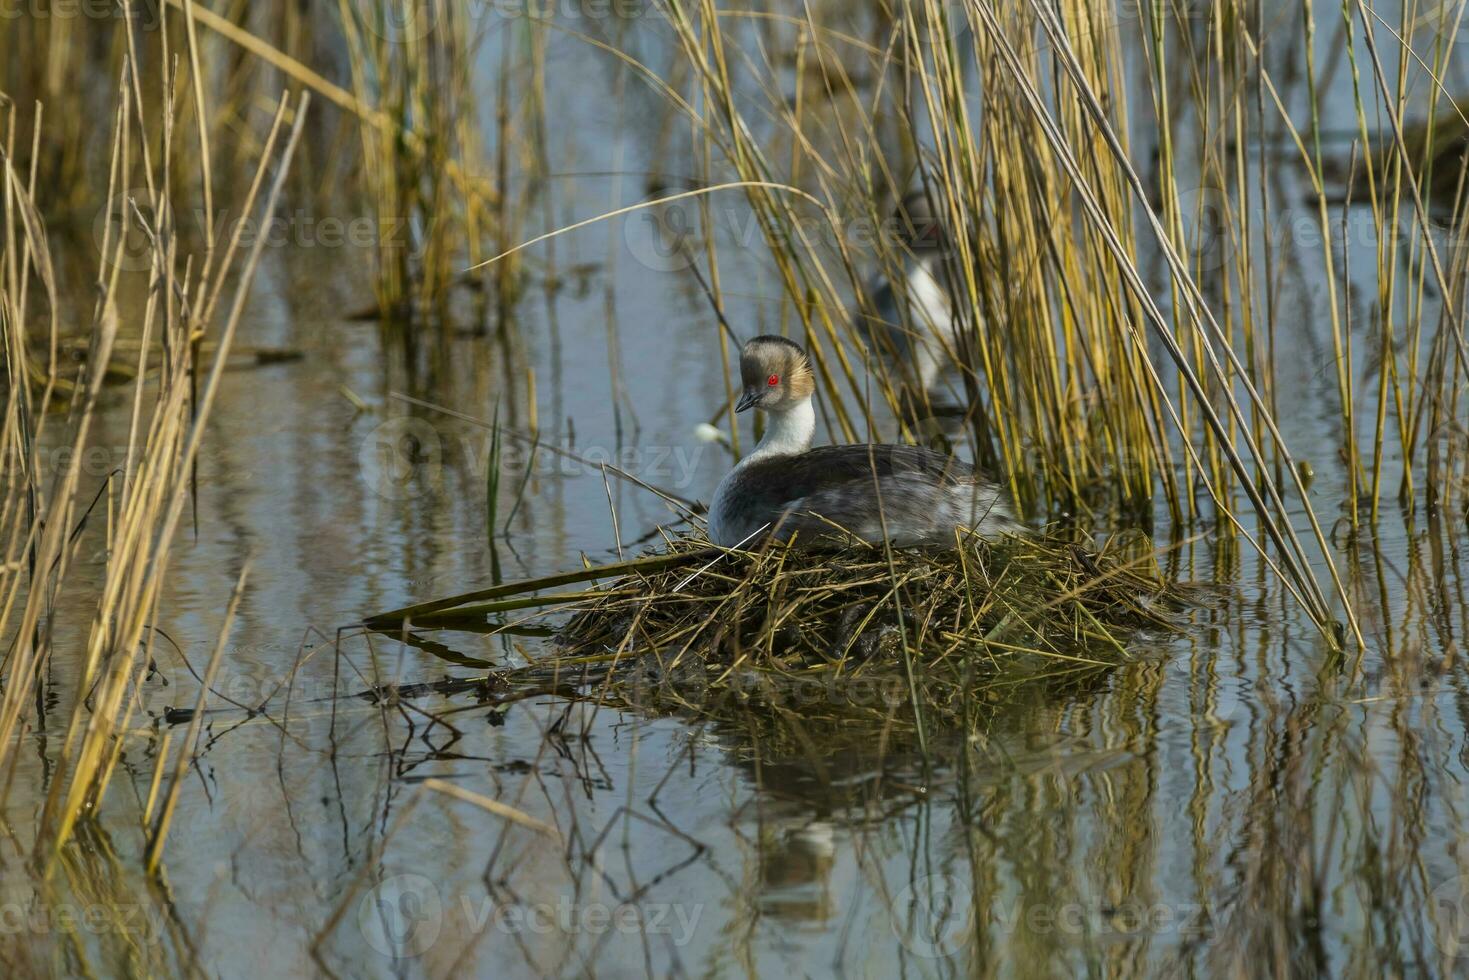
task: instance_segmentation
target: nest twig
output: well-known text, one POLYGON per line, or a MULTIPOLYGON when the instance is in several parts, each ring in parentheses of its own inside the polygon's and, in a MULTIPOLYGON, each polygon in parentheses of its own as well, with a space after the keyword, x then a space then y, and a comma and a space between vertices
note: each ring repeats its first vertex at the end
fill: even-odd
MULTIPOLYGON (((1065 537, 1033 535, 993 542, 975 541, 944 551, 893 551, 865 546, 819 552, 774 544, 754 551, 720 550, 695 537, 674 538, 661 553, 429 602, 372 618, 368 624, 502 629, 555 617, 559 625, 556 641, 528 672, 563 677, 578 674, 629 700, 669 702, 707 714, 711 693, 778 703, 781 683, 832 679, 892 680, 905 700, 939 706, 957 692, 1005 686, 1027 677, 1095 674, 1128 660, 1128 641, 1141 630, 1175 630, 1185 591, 1160 573, 1151 545, 1139 536, 1113 539, 1098 548, 1065 537)), ((874 710, 890 710, 895 700, 887 690, 873 702, 874 710)))

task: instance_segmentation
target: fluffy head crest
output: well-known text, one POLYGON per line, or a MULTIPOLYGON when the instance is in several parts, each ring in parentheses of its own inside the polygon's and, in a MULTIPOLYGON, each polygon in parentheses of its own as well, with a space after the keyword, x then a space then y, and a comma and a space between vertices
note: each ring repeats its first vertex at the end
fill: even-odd
POLYGON ((806 354, 800 346, 783 337, 769 335, 752 338, 742 349, 740 363, 742 390, 741 406, 758 407, 767 411, 779 411, 811 397, 815 390, 815 383, 806 354))

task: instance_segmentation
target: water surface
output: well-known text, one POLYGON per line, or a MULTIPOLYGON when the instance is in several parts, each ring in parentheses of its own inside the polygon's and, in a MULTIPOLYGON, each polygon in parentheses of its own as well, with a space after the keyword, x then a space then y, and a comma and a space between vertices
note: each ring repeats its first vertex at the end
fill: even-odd
MULTIPOLYGON (((487 429, 404 401, 404 395, 527 431, 705 501, 732 457, 693 435, 725 399, 716 320, 696 282, 643 215, 592 226, 529 253, 527 290, 506 332, 424 334, 343 316, 371 301, 371 250, 295 242, 267 251, 240 344, 300 348, 301 360, 232 371, 223 382, 200 463, 197 529, 177 549, 160 626, 178 647, 162 649, 116 795, 145 794, 167 708, 192 704, 223 610, 242 565, 253 568, 215 691, 202 752, 173 822, 164 881, 139 902, 162 919, 143 940, 194 947, 217 976, 336 975, 1046 975, 1288 970, 1331 975, 1452 972, 1460 886, 1467 694, 1455 633, 1464 626, 1463 516, 1392 506, 1359 541, 1338 535, 1336 559, 1357 602, 1368 649, 1335 656, 1252 554, 1219 544, 1204 525, 1168 561, 1178 577, 1219 584, 1219 598, 1179 637, 1139 639, 1135 663, 1080 681, 1032 684, 975 704, 962 727, 940 727, 925 758, 905 736, 843 720, 829 703, 850 692, 802 690, 783 724, 733 710, 712 718, 639 712, 582 695, 516 692, 470 682, 498 669, 546 655, 539 637, 441 632, 407 644, 353 627, 365 614, 479 587, 493 579, 540 575, 611 557, 678 516, 656 498, 593 467, 538 456, 507 531, 525 453, 512 451, 493 536, 486 531, 487 429), (431 777, 508 803, 560 830, 552 840, 422 786, 431 777), (397 701, 355 696, 386 684, 406 686, 397 701)), ((515 184, 555 226, 633 202, 695 168, 686 131, 611 58, 553 31, 546 52, 549 175, 517 173, 515 184)), ((1292 447, 1316 469, 1313 504, 1328 523, 1341 513, 1334 384, 1319 281, 1320 247, 1288 223, 1280 241, 1280 401, 1292 447)), ((741 196, 715 201, 726 316, 748 335, 794 328, 777 274, 741 196)), ((47 683, 57 708, 21 768, 42 767, 73 695, 76 663, 59 652, 47 683)), ((654 68, 672 67, 666 27, 651 17, 612 26, 654 68)), ((1370 237, 1352 232, 1358 304, 1374 295, 1370 237)), ((99 445, 126 445, 127 397, 120 393, 101 420, 99 445)), ((1351 127, 1349 78, 1334 74, 1324 126, 1351 127)), ((498 75, 496 32, 524 25, 489 18, 481 68, 485 93, 498 75)), ((105 844, 126 857, 142 849, 134 826, 119 821, 105 844)), ((1300 200, 1307 185, 1280 154, 1280 200, 1300 200)), ((13 797, 7 820, 24 822, 42 801, 13 797)), ((1364 352, 1372 329, 1366 314, 1353 321, 1364 352)))

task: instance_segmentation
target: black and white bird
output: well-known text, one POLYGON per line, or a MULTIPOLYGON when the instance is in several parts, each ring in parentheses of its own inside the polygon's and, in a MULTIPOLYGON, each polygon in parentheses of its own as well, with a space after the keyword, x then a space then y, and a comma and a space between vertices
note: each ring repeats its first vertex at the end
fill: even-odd
POLYGON ((866 287, 873 303, 873 315, 857 315, 858 330, 875 352, 900 364, 906 360, 924 393, 933 391, 947 363, 953 362, 958 347, 963 321, 955 314, 943 254, 949 243, 942 221, 931 207, 927 195, 920 189, 906 195, 892 217, 897 240, 904 248, 903 267, 900 285, 886 271, 875 274, 866 287))
POLYGON ((955 546, 959 534, 990 538, 1023 531, 1003 487, 987 479, 961 460, 923 448, 905 445, 852 445, 811 448, 815 430, 814 379, 805 352, 799 345, 778 336, 760 336, 743 345, 740 362, 742 394, 736 410, 758 409, 768 417, 766 432, 755 450, 739 461, 717 486, 708 515, 708 536, 718 545, 737 548, 769 536, 784 540, 799 532, 803 540, 852 536, 871 543, 891 542, 894 546, 955 546))

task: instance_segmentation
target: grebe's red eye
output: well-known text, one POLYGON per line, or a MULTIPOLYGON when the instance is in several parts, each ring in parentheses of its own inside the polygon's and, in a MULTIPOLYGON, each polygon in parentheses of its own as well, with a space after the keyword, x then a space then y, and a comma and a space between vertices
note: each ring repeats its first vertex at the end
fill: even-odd
POLYGON ((779 376, 773 374, 768 377, 767 384, 770 387, 774 387, 778 385, 779 381, 779 376))

